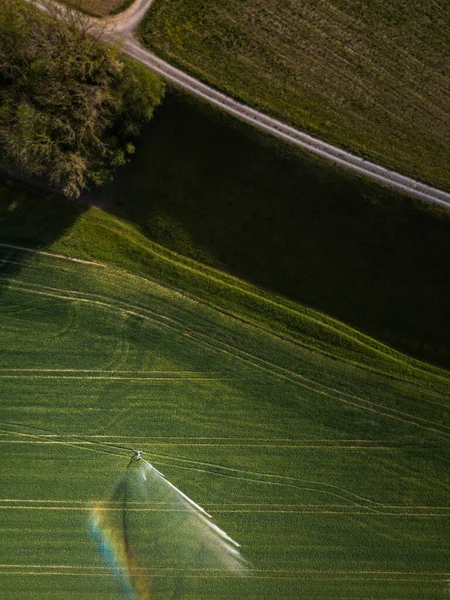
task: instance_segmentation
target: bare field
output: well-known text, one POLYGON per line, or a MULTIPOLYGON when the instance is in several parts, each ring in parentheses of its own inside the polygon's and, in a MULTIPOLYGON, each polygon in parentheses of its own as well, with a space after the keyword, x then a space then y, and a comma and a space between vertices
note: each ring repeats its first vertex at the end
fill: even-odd
POLYGON ((448 4, 441 0, 432 3, 422 0, 391 2, 378 0, 368 3, 345 0, 303 2, 267 0, 209 0, 157 0, 143 25, 143 37, 146 43, 160 55, 211 84, 271 114, 378 162, 442 187, 448 187, 448 158, 450 97, 449 50, 450 12, 448 4))
POLYGON ((128 7, 132 2, 132 0, 72 0, 74 1, 67 0, 66 3, 92 15, 102 16, 106 16, 110 14, 114 14, 123 8, 124 9, 128 7))

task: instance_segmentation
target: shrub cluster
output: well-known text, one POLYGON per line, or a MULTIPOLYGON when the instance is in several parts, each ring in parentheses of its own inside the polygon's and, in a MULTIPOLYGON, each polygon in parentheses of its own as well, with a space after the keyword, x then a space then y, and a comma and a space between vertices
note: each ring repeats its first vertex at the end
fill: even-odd
POLYGON ((83 189, 91 183, 101 185, 110 179, 115 168, 123 164, 134 150, 131 140, 137 135, 142 124, 150 120, 156 107, 162 99, 164 88, 162 81, 137 63, 121 56, 118 48, 102 41, 102 31, 87 16, 75 11, 54 8, 49 15, 44 15, 34 6, 21 0, 1 0, 0 23, 0 166, 7 171, 26 177, 40 177, 70 198, 77 198, 83 189))

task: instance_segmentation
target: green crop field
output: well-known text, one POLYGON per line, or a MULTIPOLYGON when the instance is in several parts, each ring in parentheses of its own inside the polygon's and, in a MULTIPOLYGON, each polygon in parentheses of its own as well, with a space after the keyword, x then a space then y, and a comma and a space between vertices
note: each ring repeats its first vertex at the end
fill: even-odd
POLYGON ((146 44, 164 58, 220 89, 283 120, 308 130, 322 138, 348 148, 370 159, 445 188, 449 187, 448 136, 449 129, 449 52, 450 10, 447 1, 404 0, 395 2, 384 0, 365 2, 345 0, 299 2, 268 0, 156 0, 142 25, 142 37, 146 44))
POLYGON ((407 357, 327 317, 176 254, 146 239, 134 226, 93 207, 75 206, 12 186, 1 187, 0 252, 1 411, 0 584, 3 600, 127 599, 188 600, 312 598, 316 599, 441 600, 448 594, 449 531, 448 418, 449 374, 407 357), (119 506, 109 501, 121 487, 132 447, 146 451, 145 457, 175 485, 212 515, 214 522, 242 545, 241 552, 250 565, 242 576, 200 568, 181 574, 176 558, 164 567, 158 566, 158 552, 177 539, 179 515, 155 500, 152 488, 136 505, 133 494, 119 506), (128 595, 101 557, 92 535, 92 507, 104 503, 127 529, 126 547, 139 576, 148 576, 155 594, 128 595), (210 290, 210 304, 195 299, 195 289, 210 290), (222 297, 229 299, 221 311, 211 305, 222 297), (273 314, 285 327, 272 328, 273 314), (154 532, 161 518, 167 527, 154 532), (187 279, 194 283, 188 294, 185 290, 187 279))

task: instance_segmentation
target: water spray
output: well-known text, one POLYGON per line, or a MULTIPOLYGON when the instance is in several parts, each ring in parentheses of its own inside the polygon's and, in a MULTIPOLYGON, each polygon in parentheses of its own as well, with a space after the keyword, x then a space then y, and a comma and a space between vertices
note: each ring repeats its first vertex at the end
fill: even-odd
POLYGON ((208 513, 200 506, 192 500, 165 478, 165 476, 148 462, 144 460, 144 463, 151 469, 161 477, 163 478, 165 482, 183 498, 188 502, 195 508, 201 512, 208 517, 212 518, 210 514, 208 513))
POLYGON ((182 599, 186 593, 191 594, 201 587, 210 575, 241 576, 250 568, 238 549, 240 545, 214 523, 210 514, 169 481, 165 476, 142 457, 143 451, 133 449, 134 453, 127 467, 116 485, 110 498, 93 506, 90 518, 90 529, 105 563, 120 582, 127 600, 159 600, 182 599))

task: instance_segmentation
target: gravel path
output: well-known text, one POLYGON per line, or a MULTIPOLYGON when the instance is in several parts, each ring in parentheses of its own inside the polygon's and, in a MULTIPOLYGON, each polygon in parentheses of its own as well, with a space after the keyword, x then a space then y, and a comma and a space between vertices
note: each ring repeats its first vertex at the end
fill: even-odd
MULTIPOLYGON (((450 193, 438 189, 383 167, 323 141, 239 102, 177 69, 139 44, 134 37, 134 31, 155 0, 137 0, 123 13, 102 19, 91 19, 105 30, 106 38, 112 41, 122 41, 124 52, 167 80, 190 93, 199 97, 224 110, 249 124, 278 138, 293 144, 345 168, 398 191, 427 202, 437 204, 450 209, 450 193)), ((41 9, 46 10, 44 2, 36 2, 41 9)))

